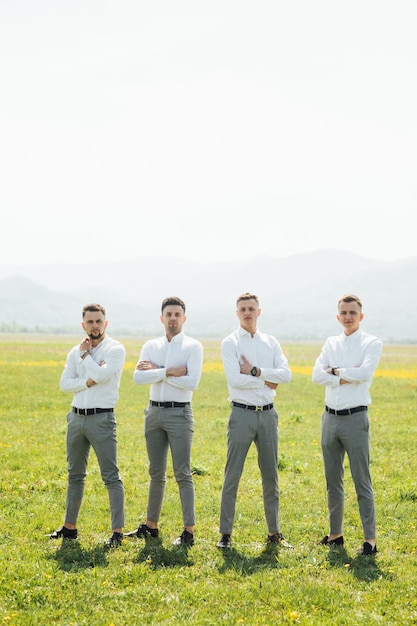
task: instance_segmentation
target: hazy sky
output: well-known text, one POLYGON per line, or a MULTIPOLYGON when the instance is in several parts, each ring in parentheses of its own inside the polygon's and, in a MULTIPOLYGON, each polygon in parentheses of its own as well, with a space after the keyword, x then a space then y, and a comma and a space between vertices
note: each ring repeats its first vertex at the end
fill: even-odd
POLYGON ((415 220, 417 205, 417 3, 413 0, 327 0, 188 0, 0 0, 0 139, 1 265, 120 260, 145 256, 171 256, 202 261, 249 259, 259 255, 285 256, 327 248, 343 249, 376 259, 395 260, 417 255, 415 220))

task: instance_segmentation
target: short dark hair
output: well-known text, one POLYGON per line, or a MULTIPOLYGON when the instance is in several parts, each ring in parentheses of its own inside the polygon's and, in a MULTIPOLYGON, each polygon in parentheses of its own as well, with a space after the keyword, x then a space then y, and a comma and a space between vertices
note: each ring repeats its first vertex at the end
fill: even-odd
POLYGON ((164 308, 170 305, 176 305, 181 306, 185 314, 186 308, 184 301, 178 297, 174 296, 173 296, 165 298, 162 302, 161 309, 161 313, 163 312, 164 308))
POLYGON ((356 302, 359 306, 360 310, 362 310, 362 303, 360 299, 357 295, 351 294, 346 294, 339 299, 338 304, 338 308, 342 302, 348 303, 351 302, 356 302))
POLYGON ((82 314, 83 320, 85 317, 86 312, 101 312, 105 318, 106 316, 105 308, 102 305, 94 303, 90 304, 88 304, 83 307, 82 314))
POLYGON ((253 299, 256 301, 258 306, 259 306, 259 300, 257 295, 249 293, 250 292, 245 292, 238 296, 238 297, 236 301, 236 306, 238 306, 238 303, 241 301, 253 299))

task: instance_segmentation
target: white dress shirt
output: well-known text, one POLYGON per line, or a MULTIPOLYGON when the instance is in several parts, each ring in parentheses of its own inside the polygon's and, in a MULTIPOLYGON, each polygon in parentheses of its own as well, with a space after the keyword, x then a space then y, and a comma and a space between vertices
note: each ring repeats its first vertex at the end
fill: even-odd
POLYGON ((276 383, 288 383, 291 379, 291 372, 286 358, 282 351, 279 343, 275 337, 262 333, 258 329, 254 335, 240 327, 224 339, 221 346, 223 363, 228 385, 229 395, 229 400, 251 405, 260 406, 272 403, 277 392, 266 385, 265 381, 276 383), (242 362, 242 354, 254 366, 260 368, 261 372, 259 377, 240 373, 240 366, 242 362))
POLYGON ((202 372, 203 356, 203 347, 201 343, 181 332, 168 341, 166 335, 145 342, 140 353, 139 361, 149 361, 160 367, 158 369, 142 370, 135 369, 133 379, 136 384, 150 384, 150 400, 160 402, 172 401, 179 402, 191 402, 193 392, 198 386, 202 372), (183 376, 166 376, 167 367, 187 366, 187 374, 183 376))
POLYGON ((63 392, 74 392, 72 405, 78 408, 114 408, 119 398, 119 386, 126 355, 125 347, 119 342, 106 335, 102 341, 95 347, 91 349, 90 354, 81 359, 79 345, 73 347, 67 357, 66 364, 60 380, 60 387, 63 392), (87 379, 92 379, 98 384, 87 387, 87 379))
POLYGON ((374 374, 382 352, 382 340, 359 329, 349 336, 344 333, 327 339, 318 358, 315 363, 312 375, 312 382, 325 386, 325 404, 330 408, 337 410, 352 408, 358 406, 367 406, 371 404, 370 388, 374 374), (341 370, 339 376, 331 375, 325 371, 329 367, 341 370), (340 384, 341 379, 347 380, 351 384, 340 384))

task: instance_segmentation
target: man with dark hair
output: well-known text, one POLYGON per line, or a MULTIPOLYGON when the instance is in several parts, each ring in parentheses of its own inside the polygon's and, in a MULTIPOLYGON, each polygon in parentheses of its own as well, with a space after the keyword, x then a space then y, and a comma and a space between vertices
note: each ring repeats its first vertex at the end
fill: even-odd
POLYGON ((174 545, 190 548, 194 544, 195 506, 194 486, 191 469, 191 452, 193 433, 193 414, 191 404, 193 392, 197 387, 201 376, 203 359, 203 348, 201 343, 185 335, 182 329, 186 319, 184 302, 179 297, 168 297, 163 300, 160 319, 165 329, 165 334, 161 337, 148 341, 143 345, 134 374, 134 382, 139 385, 150 384, 150 401, 144 412, 145 416, 145 436, 148 455, 150 480, 146 522, 125 536, 143 538, 158 537, 159 532, 158 527, 166 483, 166 474, 168 450, 171 451, 174 474, 178 485, 182 509, 184 529, 181 535, 174 541, 174 545))
POLYGON ((376 540, 376 523, 374 497, 369 468, 370 456, 370 443, 368 407, 371 402, 370 389, 373 377, 382 352, 382 340, 361 330, 360 324, 364 317, 361 300, 356 295, 348 294, 339 298, 337 318, 344 330, 340 335, 329 337, 326 341, 318 358, 315 363, 312 375, 313 383, 325 386, 325 409, 322 416, 322 427, 321 442, 326 480, 330 531, 319 543, 329 546, 343 545, 344 486, 343 481, 345 452, 348 456, 351 473, 354 482, 365 540, 358 552, 366 556, 374 555, 377 551, 376 540))
POLYGON ((261 313, 258 297, 250 293, 243 293, 238 297, 236 305, 237 309, 236 313, 240 323, 238 329, 224 339, 221 346, 223 362, 228 385, 231 408, 228 425, 227 438, 228 442, 227 455, 221 499, 220 524, 221 537, 217 544, 220 549, 231 548, 231 536, 235 513, 237 491, 246 458, 252 442, 256 445, 262 481, 264 511, 268 529, 267 544, 291 548, 279 529, 278 448, 278 416, 273 403, 279 383, 288 383, 291 378, 291 371, 278 341, 273 336, 262 333, 257 329, 257 319, 261 313))
POLYGON ((85 305, 82 312, 82 326, 87 336, 69 352, 61 378, 60 385, 62 391, 73 393, 73 406, 67 416, 67 435, 66 439, 68 468, 68 480, 65 519, 64 524, 49 536, 53 539, 76 539, 78 534, 76 525, 83 497, 89 453, 92 445, 97 456, 102 479, 108 491, 111 515, 112 535, 106 543, 107 547, 116 547, 121 544, 123 537, 124 515, 124 489, 117 463, 116 421, 114 411, 119 395, 119 387, 125 359, 125 348, 117 341, 109 337, 106 333, 108 323, 104 307, 98 304, 85 305))

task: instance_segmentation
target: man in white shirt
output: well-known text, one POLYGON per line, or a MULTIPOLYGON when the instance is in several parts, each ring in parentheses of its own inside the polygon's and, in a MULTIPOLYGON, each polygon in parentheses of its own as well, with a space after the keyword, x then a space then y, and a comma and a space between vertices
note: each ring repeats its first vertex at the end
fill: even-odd
POLYGON ((220 549, 231 548, 231 537, 235 513, 237 491, 246 458, 252 442, 256 445, 258 453, 258 462, 262 479, 264 509, 268 530, 267 545, 278 545, 291 548, 279 531, 278 450, 278 416, 273 404, 278 384, 287 383, 291 380, 291 371, 279 343, 273 336, 262 333, 257 329, 257 320, 261 313, 258 297, 250 293, 243 293, 238 298, 236 303, 237 309, 236 313, 240 323, 239 328, 223 340, 221 350, 231 404, 227 435, 228 441, 227 455, 221 499, 220 528, 221 537, 217 544, 220 549))
POLYGON ((191 403, 193 392, 198 386, 202 371, 203 357, 203 348, 201 343, 185 335, 182 329, 186 319, 184 302, 179 297, 168 297, 163 300, 160 319, 165 328, 165 336, 148 341, 143 345, 134 374, 134 382, 139 385, 150 384, 150 401, 145 410, 145 434, 149 463, 150 480, 146 521, 125 536, 143 538, 158 537, 158 526, 166 484, 167 455, 170 448, 172 457, 174 475, 178 485, 182 509, 184 529, 181 535, 174 541, 174 545, 190 548, 194 544, 195 506, 194 486, 191 469, 191 450, 193 434, 193 414, 191 403))
POLYGON ((343 545, 344 486, 343 481, 345 452, 348 456, 350 468, 356 491, 365 541, 358 552, 366 556, 374 555, 377 551, 376 542, 376 523, 374 497, 369 468, 370 444, 368 407, 371 403, 370 389, 373 377, 382 352, 382 340, 360 330, 360 324, 364 317, 361 300, 355 295, 349 293, 339 299, 337 318, 345 331, 341 334, 327 339, 314 366, 312 376, 313 382, 325 386, 325 408, 322 418, 322 432, 321 441, 327 488, 330 531, 319 543, 326 545, 343 545))
POLYGON ((105 308, 98 304, 84 305, 82 326, 87 336, 69 352, 61 378, 60 385, 62 391, 73 393, 73 406, 67 417, 67 435, 66 439, 68 468, 68 481, 65 518, 65 524, 49 535, 53 539, 76 539, 78 534, 76 525, 84 491, 88 458, 91 447, 95 450, 100 468, 101 476, 108 491, 111 513, 112 535, 106 543, 107 547, 116 547, 121 544, 123 538, 124 514, 124 489, 117 464, 116 420, 114 410, 119 397, 119 389, 126 353, 122 344, 106 335, 107 324, 105 308))

